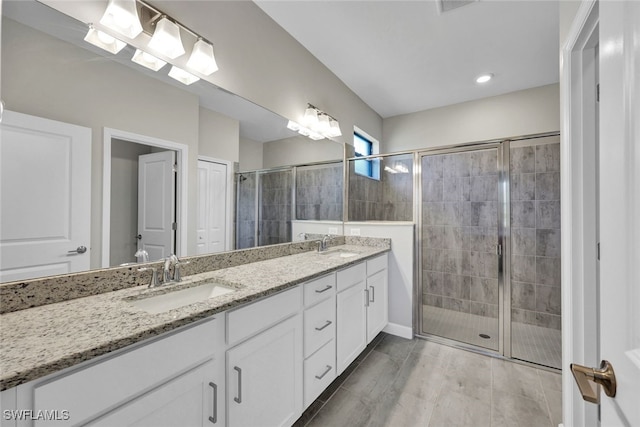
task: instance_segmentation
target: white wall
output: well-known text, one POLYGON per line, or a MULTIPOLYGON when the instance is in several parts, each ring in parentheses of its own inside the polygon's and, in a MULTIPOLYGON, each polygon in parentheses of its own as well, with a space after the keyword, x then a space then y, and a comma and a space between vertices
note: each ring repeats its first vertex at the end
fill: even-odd
POLYGON ((239 170, 242 171, 258 170, 263 168, 263 143, 244 138, 240 138, 239 155, 239 170))
POLYGON ((412 149, 434 147, 552 131, 560 130, 559 115, 559 84, 545 86, 423 111, 384 119, 383 124, 383 137, 381 141, 381 152, 387 153, 412 149))
POLYGON ((298 136, 264 143, 263 154, 263 168, 269 168, 279 166, 285 166, 330 160, 342 160, 344 153, 343 144, 326 139, 315 141, 303 136, 298 136))
POLYGON ((199 134, 198 155, 227 160, 233 162, 239 162, 239 121, 225 116, 216 112, 200 107, 199 112, 199 134))
POLYGON ((353 235, 356 229, 361 236, 372 237, 391 238, 391 252, 389 258, 389 323, 384 331, 388 333, 406 338, 413 338, 413 303, 414 281, 414 225, 410 223, 365 223, 347 222, 344 226, 344 232, 346 236, 353 235))

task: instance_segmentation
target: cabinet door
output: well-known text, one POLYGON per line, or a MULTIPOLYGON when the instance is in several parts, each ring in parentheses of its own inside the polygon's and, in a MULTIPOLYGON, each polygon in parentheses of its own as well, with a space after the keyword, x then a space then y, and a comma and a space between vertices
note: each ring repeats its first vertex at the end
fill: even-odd
POLYGON ((337 294, 336 322, 337 326, 337 330, 336 334, 337 340, 337 361, 338 375, 342 373, 347 366, 356 359, 359 354, 365 349, 367 336, 366 329, 366 307, 365 280, 337 294))
POLYGON ((367 309, 367 343, 371 342, 375 336, 388 324, 388 299, 387 270, 385 269, 367 278, 367 286, 369 301, 367 309))
POLYGON ((246 427, 257 426, 263 427, 290 426, 302 414, 303 396, 302 315, 297 315, 286 320, 233 348, 227 351, 227 395, 228 407, 227 418, 229 427, 246 427))
POLYGON ((124 405, 88 424, 92 426, 148 426, 158 427, 165 426, 169 427, 180 426, 188 427, 193 426, 224 426, 224 417, 222 413, 224 409, 224 397, 220 379, 214 379, 217 361, 211 360, 179 376, 159 387, 124 405))

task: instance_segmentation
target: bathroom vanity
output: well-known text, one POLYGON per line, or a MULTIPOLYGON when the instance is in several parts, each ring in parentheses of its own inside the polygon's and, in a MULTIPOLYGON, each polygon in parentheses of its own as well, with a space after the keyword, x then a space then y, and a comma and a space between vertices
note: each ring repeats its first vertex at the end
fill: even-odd
POLYGON ((145 425, 280 426, 293 424, 303 412, 360 353, 388 322, 388 239, 370 239, 379 241, 370 246, 349 244, 331 247, 326 252, 308 251, 191 275, 179 284, 155 288, 138 286, 2 314, 2 426, 91 425, 104 426, 145 425), (176 307, 166 304, 167 296, 183 295, 187 304, 176 307), (202 290, 218 292, 212 299, 197 293, 202 290))

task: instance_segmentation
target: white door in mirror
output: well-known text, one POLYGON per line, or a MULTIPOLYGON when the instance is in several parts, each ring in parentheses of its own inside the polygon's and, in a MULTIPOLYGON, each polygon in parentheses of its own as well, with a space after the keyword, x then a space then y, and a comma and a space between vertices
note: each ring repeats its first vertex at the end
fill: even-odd
POLYGON ((90 265, 91 141, 91 129, 10 111, 5 111, 0 126, 0 246, 0 281, 4 282, 88 270, 90 265))

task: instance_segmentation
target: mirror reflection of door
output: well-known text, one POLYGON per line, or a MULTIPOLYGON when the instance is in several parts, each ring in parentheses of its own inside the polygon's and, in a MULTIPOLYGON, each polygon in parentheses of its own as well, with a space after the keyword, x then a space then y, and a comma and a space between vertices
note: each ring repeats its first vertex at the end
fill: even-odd
POLYGON ((204 254, 224 251, 226 247, 227 234, 227 185, 228 173, 226 164, 198 159, 198 190, 196 227, 197 239, 197 254, 204 254))
POLYGON ((111 160, 110 253, 110 265, 115 266, 138 261, 135 255, 140 248, 148 252, 150 261, 159 260, 175 252, 175 231, 173 226, 176 215, 176 179, 174 169, 176 152, 174 151, 113 138, 111 142, 111 160))

